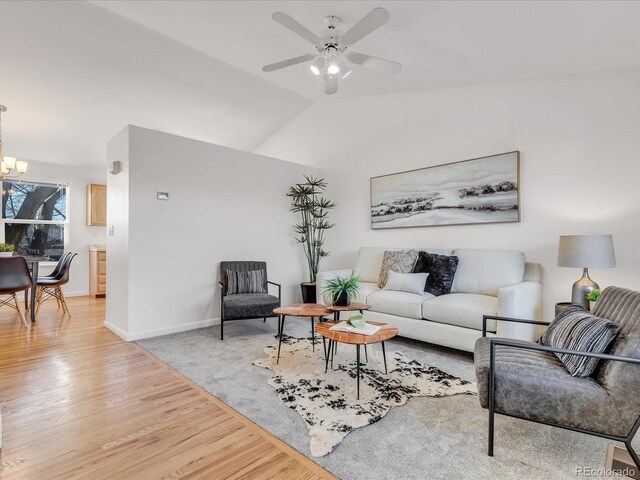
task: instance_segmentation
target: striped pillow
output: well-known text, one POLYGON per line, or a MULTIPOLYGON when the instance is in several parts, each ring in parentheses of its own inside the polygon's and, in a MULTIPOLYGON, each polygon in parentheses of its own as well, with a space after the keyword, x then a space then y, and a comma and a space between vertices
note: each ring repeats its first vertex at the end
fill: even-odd
POLYGON ((264 285, 265 281, 264 270, 239 271, 225 270, 226 282, 226 291, 227 295, 241 294, 246 293, 266 293, 264 285))
MULTIPOLYGON (((570 306, 560 313, 547 329, 541 339, 541 344, 553 347, 595 353, 604 353, 619 333, 620 327, 611 321, 593 315, 579 306, 570 306)), ((595 358, 568 354, 556 354, 573 377, 588 377, 596 370, 599 360, 595 358)))

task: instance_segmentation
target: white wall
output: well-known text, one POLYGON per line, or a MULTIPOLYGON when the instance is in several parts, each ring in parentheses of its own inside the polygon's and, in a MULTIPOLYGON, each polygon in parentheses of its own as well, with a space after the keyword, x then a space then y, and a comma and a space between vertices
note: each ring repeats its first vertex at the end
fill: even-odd
POLYGON ((327 245, 332 252, 324 267, 342 267, 352 265, 359 245, 438 247, 511 248, 523 250, 529 260, 541 263, 544 269, 545 318, 552 317, 553 303, 570 299, 571 284, 581 275, 580 270, 556 267, 558 236, 562 234, 613 233, 618 266, 614 269, 592 270, 591 275, 601 286, 616 285, 640 289, 640 112, 640 73, 628 72, 566 77, 504 84, 346 99, 330 99, 314 104, 256 149, 256 153, 322 166, 332 188, 331 194, 339 205, 334 217, 337 226, 327 245), (369 219, 369 177, 504 152, 521 150, 521 222, 513 224, 451 226, 371 231, 369 219))
POLYGON ((291 226, 296 220, 285 195, 290 185, 301 181, 303 174, 315 174, 317 169, 133 126, 129 127, 109 144, 108 161, 119 160, 124 163, 123 173, 108 178, 108 224, 114 224, 114 236, 107 236, 108 277, 107 326, 129 340, 210 325, 219 317, 218 267, 221 260, 263 260, 267 262, 269 279, 283 285, 283 303, 300 302, 299 283, 307 278, 303 251, 293 239, 291 226), (156 200, 156 191, 170 192, 170 201, 156 200), (111 288, 115 284, 125 285, 128 273, 128 288, 111 288), (128 217, 129 230, 121 223, 128 217), (124 263, 114 269, 115 261, 124 263))
MULTIPOLYGON (((48 183, 65 183, 69 185, 68 191, 70 208, 68 215, 69 224, 66 232, 68 244, 66 250, 79 253, 72 263, 69 282, 64 288, 65 295, 69 296, 88 295, 89 290, 88 255, 88 248, 90 244, 105 244, 105 227, 86 226, 86 185, 90 183, 99 183, 104 184, 106 180, 106 169, 91 167, 76 167, 29 160, 29 166, 28 173, 22 176, 21 180, 48 183)), ((40 274, 48 273, 52 270, 53 266, 40 268, 40 274)))
POLYGON ((108 324, 110 328, 120 335, 126 337, 129 323, 129 179, 129 127, 128 126, 107 143, 107 158, 109 163, 119 161, 121 165, 121 172, 116 175, 107 174, 107 225, 113 228, 114 235, 107 236, 107 284, 106 307, 108 324))

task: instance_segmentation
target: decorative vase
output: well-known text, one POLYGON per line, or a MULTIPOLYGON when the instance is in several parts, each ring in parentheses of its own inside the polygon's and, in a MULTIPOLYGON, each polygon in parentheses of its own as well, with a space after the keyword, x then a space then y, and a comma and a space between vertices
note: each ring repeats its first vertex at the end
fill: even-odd
POLYGON ((15 252, 12 251, 8 252, 0 252, 0 257, 12 257, 14 253, 15 252))
POLYGON ((316 304, 316 282, 301 282, 301 288, 303 303, 316 304))
POLYGON ((344 292, 344 291, 339 294, 333 297, 333 305, 335 306, 339 306, 343 307, 351 305, 350 304, 350 300, 346 292, 344 292))

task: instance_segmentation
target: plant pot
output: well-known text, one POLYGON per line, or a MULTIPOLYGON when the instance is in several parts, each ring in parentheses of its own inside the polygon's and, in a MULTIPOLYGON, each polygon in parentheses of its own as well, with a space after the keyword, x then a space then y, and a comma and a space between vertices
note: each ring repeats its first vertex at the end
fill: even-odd
POLYGON ((350 304, 350 300, 346 292, 341 292, 341 293, 333 298, 333 305, 335 306, 339 306, 343 307, 351 305, 350 304))
POLYGON ((316 303, 316 282, 301 282, 301 288, 303 303, 307 303, 314 304, 316 303))
POLYGON ((0 257, 12 257, 14 253, 15 252, 0 252, 0 257))

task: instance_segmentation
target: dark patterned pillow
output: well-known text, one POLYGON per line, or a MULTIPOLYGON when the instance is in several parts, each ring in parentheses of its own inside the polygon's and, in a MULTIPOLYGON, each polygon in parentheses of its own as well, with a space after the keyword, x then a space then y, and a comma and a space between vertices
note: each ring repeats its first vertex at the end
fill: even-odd
POLYGON ((378 283, 378 288, 384 288, 387 282, 388 274, 389 270, 393 270, 397 273, 409 273, 412 271, 418 255, 418 250, 400 250, 398 251, 385 251, 379 276, 378 283))
POLYGON ((225 270, 226 282, 226 294, 230 295, 246 293, 266 293, 264 286, 264 270, 240 271, 225 270))
MULTIPOLYGON (((606 319, 593 315, 579 306, 570 306, 561 312, 549 326, 541 338, 541 344, 553 347, 595 353, 604 353, 620 331, 620 326, 606 319)), ((588 377, 596 370, 599 359, 585 356, 557 353, 556 355, 574 377, 588 377)))
POLYGON ((425 285, 425 291, 435 296, 445 295, 450 293, 459 261, 457 256, 449 256, 429 253, 425 251, 420 251, 413 272, 416 273, 429 273, 425 285))

